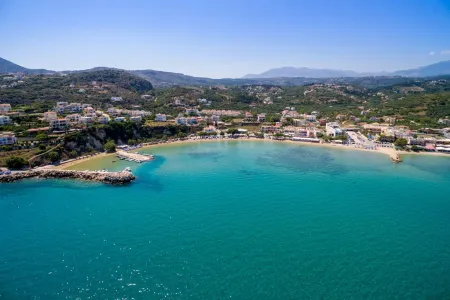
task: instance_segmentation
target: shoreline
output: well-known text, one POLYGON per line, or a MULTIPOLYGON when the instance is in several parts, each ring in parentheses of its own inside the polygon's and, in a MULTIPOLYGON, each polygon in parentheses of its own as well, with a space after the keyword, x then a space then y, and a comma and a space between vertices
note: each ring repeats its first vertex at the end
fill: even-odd
MULTIPOLYGON (((392 148, 386 148, 380 147, 375 150, 360 148, 338 144, 326 143, 316 143, 287 140, 277 140, 253 138, 243 138, 229 139, 226 138, 222 139, 197 139, 177 140, 145 145, 135 150, 144 149, 150 149, 156 147, 171 145, 178 145, 194 143, 198 143, 238 141, 267 142, 271 142, 293 144, 307 146, 322 147, 338 149, 361 151, 385 155, 389 157, 392 160, 398 156, 409 155, 424 155, 450 157, 450 155, 445 153, 428 153, 430 152, 421 153, 401 151, 398 151, 392 148)), ((103 158, 116 155, 116 153, 101 153, 101 154, 76 160, 62 165, 56 166, 51 169, 58 169, 63 170, 78 164, 99 158, 103 158)))
MULTIPOLYGON (((391 160, 395 161, 397 157, 400 157, 408 155, 412 155, 417 156, 417 155, 441 157, 450 157, 450 154, 434 152, 435 153, 427 152, 416 152, 398 151, 392 148, 377 147, 377 150, 373 150, 338 144, 328 143, 317 143, 286 140, 278 140, 254 138, 240 138, 232 139, 225 138, 221 139, 197 139, 177 140, 158 143, 145 145, 135 150, 146 149, 170 145, 178 145, 194 143, 223 142, 234 141, 270 142, 284 143, 308 146, 332 148, 337 149, 361 151, 384 155, 388 156, 391 160)), ((100 158, 117 155, 114 153, 102 153, 97 155, 76 160, 62 165, 56 166, 51 169, 57 169, 64 170, 77 164, 100 158)))

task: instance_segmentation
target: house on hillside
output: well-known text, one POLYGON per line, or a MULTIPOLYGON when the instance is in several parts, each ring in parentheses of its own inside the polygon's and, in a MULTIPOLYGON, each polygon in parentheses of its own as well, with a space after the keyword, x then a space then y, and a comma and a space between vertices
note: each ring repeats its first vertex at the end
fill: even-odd
POLYGON ((164 114, 156 114, 155 119, 155 121, 160 122, 166 122, 167 120, 167 116, 164 114))
POLYGON ((11 124, 11 120, 9 116, 0 115, 0 125, 2 126, 11 124))
POLYGON ((0 132, 0 145, 11 145, 17 143, 17 139, 13 133, 11 132, 0 132))
POLYGON ((257 116, 257 122, 262 123, 266 121, 266 115, 263 113, 259 114, 257 116))
POLYGON ((9 104, 0 104, 0 113, 6 113, 10 111, 11 111, 11 105, 9 104))
POLYGON ((65 118, 63 119, 56 119, 50 120, 50 128, 53 130, 62 130, 66 129, 69 125, 69 122, 65 118))
POLYGON ((123 98, 121 97, 116 97, 118 96, 114 97, 115 96, 111 97, 111 101, 114 102, 118 102, 123 101, 123 98))

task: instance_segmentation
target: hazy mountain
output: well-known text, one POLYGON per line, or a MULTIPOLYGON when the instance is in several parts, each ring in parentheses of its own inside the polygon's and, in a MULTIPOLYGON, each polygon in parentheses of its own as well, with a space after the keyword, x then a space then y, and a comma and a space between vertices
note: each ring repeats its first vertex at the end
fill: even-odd
MULTIPOLYGON (((319 69, 305 68, 285 67, 273 69, 260 74, 250 74, 240 78, 232 79, 234 78, 215 79, 191 76, 179 73, 151 70, 126 70, 126 72, 136 75, 151 82, 156 87, 200 85, 206 86, 211 85, 236 85, 257 84, 280 85, 301 85, 322 82, 335 82, 340 78, 346 78, 345 81, 361 81, 360 78, 365 78, 362 82, 369 82, 369 85, 384 85, 389 82, 396 81, 402 81, 402 79, 392 77, 430 77, 450 74, 450 61, 442 62, 414 69, 398 71, 389 73, 385 72, 375 73, 358 73, 353 71, 347 70, 319 69)), ((0 73, 13 73, 20 72, 32 74, 51 73, 56 72, 43 69, 29 69, 0 58, 0 73)), ((68 74, 83 72, 92 72, 106 70, 123 70, 114 68, 102 67, 97 67, 86 70, 80 70, 66 71, 60 72, 68 74)))
POLYGON ((2 58, 0 58, 0 73, 15 73, 19 72, 33 74, 47 73, 51 73, 54 71, 51 71, 43 69, 28 69, 26 68, 11 62, 2 58))
POLYGON ((414 69, 404 70, 398 71, 391 73, 394 75, 408 77, 430 77, 435 76, 446 75, 450 74, 450 61, 443 61, 430 65, 421 67, 414 69))
POLYGON ((413 69, 396 71, 394 72, 368 72, 360 73, 349 70, 317 69, 306 68, 304 67, 299 68, 291 67, 282 67, 269 70, 260 74, 249 74, 244 76, 243 78, 269 78, 292 77, 324 78, 354 77, 377 76, 393 76, 416 77, 430 77, 450 74, 450 61, 445 61, 413 69))
POLYGON ((343 77, 355 77, 360 75, 354 71, 344 70, 322 69, 315 69, 303 67, 298 68, 292 67, 282 67, 269 70, 260 74, 249 74, 244 76, 243 78, 268 78, 291 77, 299 77, 320 78, 343 77))

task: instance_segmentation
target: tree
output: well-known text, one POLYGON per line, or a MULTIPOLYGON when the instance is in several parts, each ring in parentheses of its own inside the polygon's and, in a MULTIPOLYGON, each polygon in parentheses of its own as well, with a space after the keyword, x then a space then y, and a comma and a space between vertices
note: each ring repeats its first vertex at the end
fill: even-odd
POLYGON ((187 134, 183 132, 179 131, 177 134, 178 139, 179 138, 183 138, 187 137, 187 134))
POLYGON ((47 141, 49 137, 48 136, 47 134, 39 134, 36 136, 36 140, 42 142, 43 142, 47 141))
POLYGON ((133 146, 137 144, 136 140, 132 139, 129 139, 128 142, 129 145, 133 146))
POLYGON ((227 133, 233 135, 238 133, 239 132, 238 129, 231 128, 227 130, 227 133))
POLYGON ((104 146, 104 147, 106 151, 106 152, 111 153, 115 152, 116 150, 116 145, 114 141, 113 140, 109 140, 104 146))
POLYGON ((46 145, 45 145, 41 143, 41 144, 38 145, 39 150, 43 151, 44 150, 46 149, 46 145))
POLYGON ((27 165, 27 161, 24 158, 15 156, 10 156, 6 161, 6 166, 11 169, 20 169, 27 165))
POLYGON ((400 139, 397 139, 394 143, 395 146, 403 148, 406 147, 406 146, 408 143, 407 139, 403 138, 398 138, 400 139))
POLYGON ((222 136, 226 135, 225 134, 224 131, 221 131, 220 134, 222 136))
POLYGON ((60 156, 58 152, 53 151, 51 152, 47 155, 51 162, 55 163, 56 162, 59 160, 60 160, 60 156))
POLYGON ((415 152, 419 152, 419 147, 417 145, 413 145, 411 148, 411 150, 415 152))

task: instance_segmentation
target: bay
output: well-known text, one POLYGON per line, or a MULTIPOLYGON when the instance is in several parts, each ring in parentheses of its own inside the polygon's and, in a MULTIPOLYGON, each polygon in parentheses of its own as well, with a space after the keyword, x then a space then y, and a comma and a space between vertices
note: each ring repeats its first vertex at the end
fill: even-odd
POLYGON ((75 166, 82 169, 103 168, 119 170, 130 165, 137 177, 137 181, 128 186, 116 186, 68 180, 30 180, 0 186, 0 299, 340 299, 445 299, 450 293, 450 159, 442 157, 406 156, 403 164, 392 164, 386 156, 374 153, 271 142, 232 141, 161 146, 143 150, 156 155, 156 161, 140 165, 122 161, 113 162, 111 157, 75 166))

